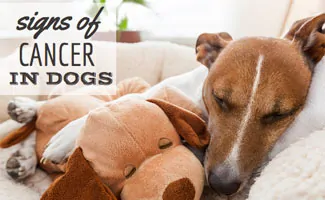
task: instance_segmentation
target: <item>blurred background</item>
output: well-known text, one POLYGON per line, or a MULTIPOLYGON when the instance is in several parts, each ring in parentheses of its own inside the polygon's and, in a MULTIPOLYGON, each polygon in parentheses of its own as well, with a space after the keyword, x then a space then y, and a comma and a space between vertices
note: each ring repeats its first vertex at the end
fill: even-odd
MULTIPOLYGON (((40 43, 41 37, 35 42, 32 38, 34 31, 16 31, 17 19, 23 16, 33 16, 38 7, 45 5, 37 3, 45 3, 48 10, 40 12, 38 17, 46 16, 55 17, 63 13, 79 18, 86 16, 94 17, 101 6, 106 6, 100 17, 101 23, 100 28, 92 38, 96 43, 97 48, 103 49, 95 53, 98 58, 109 59, 111 55, 115 55, 112 60, 116 60, 117 81, 134 76, 140 76, 153 85, 168 77, 183 73, 198 66, 194 52, 195 44, 198 35, 204 32, 228 32, 236 39, 248 36, 256 36, 279 37, 289 28, 294 21, 320 13, 325 12, 325 0, 0 0, 0 48, 0 67, 5 70, 6 65, 9 71, 18 61, 19 46, 24 42, 28 42, 31 50, 34 42, 40 43), (101 41, 118 41, 118 44, 101 41), (131 45, 126 43, 137 43, 131 45)), ((49 32, 46 42, 50 42, 49 38, 53 41, 72 41, 79 38, 76 33, 64 31, 60 36, 59 31, 43 31, 42 36, 49 32)), ((7 118, 5 110, 7 103, 12 97, 0 97, 0 118, 7 118)), ((98 67, 107 67, 107 61, 98 63, 98 67)))
MULTIPOLYGON (((138 0, 132 2, 145 2, 145 6, 126 3, 119 8, 118 19, 120 23, 127 16, 129 30, 138 30, 143 31, 141 35, 143 40, 165 40, 193 46, 198 35, 203 32, 218 32, 225 31, 230 33, 234 38, 238 38, 248 36, 260 36, 279 37, 295 20, 314 15, 321 12, 325 12, 325 0, 148 0, 144 1, 138 0)), ((108 5, 114 2, 122 2, 118 0, 106 0, 108 5)))
MULTIPOLYGON (((179 44, 190 46, 194 45, 198 35, 203 32, 218 32, 225 31, 230 33, 234 38, 238 38, 248 36, 260 36, 279 37, 296 20, 322 12, 325 12, 325 0, 74 0, 80 3, 81 6, 72 11, 84 15, 93 16, 95 11, 93 1, 102 4, 106 7, 101 19, 103 23, 100 30, 92 39, 108 41, 112 40, 112 35, 114 31, 118 31, 117 38, 119 42, 160 41, 168 41, 179 44)), ((17 34, 0 28, 0 45, 8 46, 5 50, 1 49, 0 58, 6 55, 13 49, 24 40, 28 39, 31 35, 17 34)), ((0 2, 74 2, 71 0, 1 0, 0 2)), ((0 7, 0 15, 9 13, 14 11, 4 7, 0 7)))

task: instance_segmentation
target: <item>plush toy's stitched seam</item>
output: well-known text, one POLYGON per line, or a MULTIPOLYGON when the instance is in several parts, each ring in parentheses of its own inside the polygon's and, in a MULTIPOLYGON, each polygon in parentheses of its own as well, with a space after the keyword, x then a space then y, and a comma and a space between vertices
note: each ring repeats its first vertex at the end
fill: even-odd
MULTIPOLYGON (((143 154, 143 159, 147 157, 144 151, 139 144, 135 139, 131 133, 132 132, 128 129, 126 127, 124 123, 122 123, 116 119, 116 118, 112 116, 111 118, 114 119, 114 120, 116 123, 121 125, 122 129, 124 129, 131 137, 133 141, 137 144, 139 149, 140 149, 142 156, 143 154)), ((96 120, 92 119, 92 120, 102 124, 106 126, 109 126, 110 124, 100 120, 96 120)))
MULTIPOLYGON (((126 127, 124 123, 119 123, 124 125, 123 128, 124 130, 125 128, 125 131, 129 133, 129 134, 133 140, 138 146, 138 147, 143 155, 144 156, 143 159, 147 157, 146 153, 145 152, 141 147, 141 146, 135 138, 130 130, 126 127)), ((115 122, 116 121, 118 120, 114 118, 115 122)))

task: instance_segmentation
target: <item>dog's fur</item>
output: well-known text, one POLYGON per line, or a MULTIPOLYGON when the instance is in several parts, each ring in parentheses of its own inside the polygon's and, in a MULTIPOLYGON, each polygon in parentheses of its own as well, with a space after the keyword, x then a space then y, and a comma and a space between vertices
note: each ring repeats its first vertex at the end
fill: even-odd
MULTIPOLYGON (((26 196, 26 199, 36 199, 40 198, 40 194, 46 191, 52 181, 50 177, 43 171, 39 169, 35 169, 37 164, 37 160, 35 152, 35 134, 31 134, 26 140, 7 149, 1 149, 0 154, 0 183, 1 187, 0 196, 5 198, 7 200, 12 200, 19 199, 26 196), (18 184, 13 183, 10 179, 10 175, 14 176, 15 180, 19 182, 18 184)), ((0 124, 1 133, 7 133, 11 131, 16 130, 24 125, 13 120, 9 120, 0 124)), ((0 135, 1 139, 4 135, 0 135)))
MULTIPOLYGON (((233 41, 230 35, 226 33, 212 34, 202 34, 197 40, 197 59, 208 68, 202 66, 188 73, 167 79, 141 95, 128 95, 121 98, 149 98, 156 89, 167 85, 178 88, 200 106, 208 118, 208 128, 212 138, 205 157, 205 166, 207 179, 210 185, 216 192, 226 195, 231 195, 243 188, 254 172, 268 157, 273 147, 280 150, 284 138, 283 134, 303 108, 305 103, 314 67, 325 54, 325 38, 322 27, 325 22, 325 13, 318 16, 301 20, 295 23, 288 33, 283 39, 265 38, 249 38, 233 41)), ((87 115, 69 124, 55 135, 51 140, 43 155, 45 160, 49 160, 60 163, 66 159, 74 149, 74 143, 87 115)), ((8 111, 18 118, 22 113, 16 112, 18 106, 11 106, 16 108, 8 111)), ((30 108, 38 108, 32 102, 30 108)))
POLYGON ((324 55, 325 51, 325 36, 322 29, 325 19, 325 14, 301 20, 295 23, 284 39, 262 38, 246 38, 232 42, 230 35, 225 33, 215 34, 204 34, 199 37, 197 45, 198 60, 210 69, 203 88, 203 99, 209 114, 208 129, 211 135, 211 141, 205 156, 205 167, 208 181, 211 187, 220 193, 227 195, 233 194, 240 190, 250 178, 255 170, 259 168, 268 156, 273 147, 304 106, 314 68, 324 55))

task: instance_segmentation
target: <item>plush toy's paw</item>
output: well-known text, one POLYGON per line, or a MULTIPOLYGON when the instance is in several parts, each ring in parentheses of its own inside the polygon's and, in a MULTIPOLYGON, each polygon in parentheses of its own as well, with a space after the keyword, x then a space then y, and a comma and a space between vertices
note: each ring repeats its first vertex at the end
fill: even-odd
POLYGON ((71 122, 61 130, 54 136, 51 139, 46 147, 46 148, 43 154, 43 158, 41 159, 41 163, 47 163, 45 162, 50 161, 56 164, 61 164, 67 161, 67 158, 71 155, 75 148, 75 143, 78 136, 87 118, 87 116, 81 118, 71 122))
POLYGON ((15 180, 22 180, 35 173, 37 162, 36 154, 34 148, 25 148, 15 152, 7 161, 6 166, 6 170, 9 176, 10 176, 15 180))
POLYGON ((7 108, 7 109, 9 116, 14 120, 21 123, 27 123, 34 119, 35 115, 36 117, 37 110, 36 101, 33 100, 25 97, 17 97, 10 101, 7 108))

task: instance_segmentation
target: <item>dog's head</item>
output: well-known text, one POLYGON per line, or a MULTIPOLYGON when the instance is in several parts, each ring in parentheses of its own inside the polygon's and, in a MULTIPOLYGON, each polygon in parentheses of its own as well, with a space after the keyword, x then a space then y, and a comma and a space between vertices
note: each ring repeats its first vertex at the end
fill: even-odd
POLYGON ((209 114, 208 129, 211 135, 211 141, 206 153, 205 165, 207 178, 211 187, 219 193, 226 195, 232 195, 240 190, 252 175, 254 171, 260 167, 275 143, 303 108, 311 80, 313 68, 325 54, 325 36, 323 28, 325 21, 325 13, 318 16, 301 20, 295 23, 283 39, 255 37, 233 41, 230 35, 226 33, 200 35, 197 41, 197 59, 209 69, 209 73, 203 88, 203 99, 209 114))

